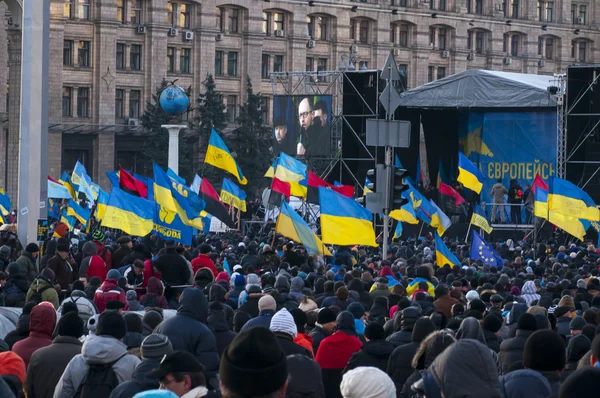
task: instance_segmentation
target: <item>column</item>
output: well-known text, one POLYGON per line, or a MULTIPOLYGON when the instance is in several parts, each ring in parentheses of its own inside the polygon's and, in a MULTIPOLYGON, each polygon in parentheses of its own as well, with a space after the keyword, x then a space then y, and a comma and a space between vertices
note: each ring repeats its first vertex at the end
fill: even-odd
POLYGON ((8 127, 9 131, 7 143, 10 156, 6 159, 7 179, 5 182, 5 190, 11 199, 12 203, 16 205, 18 182, 18 172, 20 121, 21 83, 21 58, 22 36, 21 30, 15 29, 8 29, 7 32, 8 39, 9 93, 8 115, 9 119, 8 127))
POLYGON ((130 43, 126 43, 125 45, 124 60, 124 67, 127 71, 131 70, 130 59, 131 49, 131 45, 130 43))
POLYGON ((74 86, 73 85, 71 90, 72 102, 72 117, 76 118, 76 117, 80 116, 78 114, 78 105, 77 107, 78 99, 78 87, 74 86))
POLYGON ((160 127, 167 129, 169 136, 168 159, 168 167, 176 173, 178 173, 179 153, 179 132, 183 129, 187 127, 186 125, 163 125, 160 127))

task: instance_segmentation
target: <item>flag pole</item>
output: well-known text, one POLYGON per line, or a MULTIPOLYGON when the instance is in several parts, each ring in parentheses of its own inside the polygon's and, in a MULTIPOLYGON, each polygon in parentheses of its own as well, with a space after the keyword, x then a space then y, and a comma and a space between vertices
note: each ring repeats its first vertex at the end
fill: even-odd
POLYGON ((422 231, 424 227, 424 221, 421 221, 421 227, 419 233, 417 237, 417 239, 421 237, 422 231))
POLYGON ((466 236, 465 237, 465 243, 468 243, 468 237, 471 229, 471 225, 472 225, 470 222, 469 224, 466 236))

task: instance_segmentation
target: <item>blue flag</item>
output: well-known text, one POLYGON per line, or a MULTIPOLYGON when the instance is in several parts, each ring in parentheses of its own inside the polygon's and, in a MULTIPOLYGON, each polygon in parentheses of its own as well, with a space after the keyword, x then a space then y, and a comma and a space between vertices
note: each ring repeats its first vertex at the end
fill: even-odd
POLYGON ((481 260, 484 264, 488 264, 494 267, 503 267, 504 261, 488 243, 473 229, 473 235, 471 247, 470 258, 473 260, 481 260))
POLYGON ((231 275, 231 273, 227 258, 225 258, 223 263, 223 267, 226 272, 227 272, 230 277, 231 275))
POLYGON ((163 209, 157 203, 156 216, 154 222, 154 229, 163 239, 176 241, 188 246, 192 244, 192 233, 193 227, 184 224, 179 215, 175 212, 169 212, 163 209))

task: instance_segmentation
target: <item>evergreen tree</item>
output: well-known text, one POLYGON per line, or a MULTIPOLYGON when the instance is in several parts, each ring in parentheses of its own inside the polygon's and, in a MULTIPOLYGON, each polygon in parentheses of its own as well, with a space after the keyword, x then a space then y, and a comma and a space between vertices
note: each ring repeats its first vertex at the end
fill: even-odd
POLYGON ((229 147, 231 151, 237 154, 236 160, 248 180, 248 184, 242 187, 246 192, 250 198, 260 194, 260 189, 264 187, 263 175, 271 163, 270 143, 271 130, 263 124, 261 108, 261 95, 254 93, 250 78, 248 76, 247 81, 247 99, 246 103, 240 106, 239 115, 236 122, 239 126, 234 132, 232 136, 231 143, 229 147))

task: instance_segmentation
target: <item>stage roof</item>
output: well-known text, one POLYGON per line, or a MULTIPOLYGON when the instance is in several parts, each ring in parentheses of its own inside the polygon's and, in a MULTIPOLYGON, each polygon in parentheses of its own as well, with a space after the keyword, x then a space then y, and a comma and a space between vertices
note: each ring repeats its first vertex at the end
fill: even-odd
POLYGON ((556 84, 552 76, 544 75, 524 74, 485 70, 467 70, 427 84, 405 92, 401 94, 400 106, 424 108, 527 108, 556 107, 556 97, 549 94, 547 88, 556 84))

